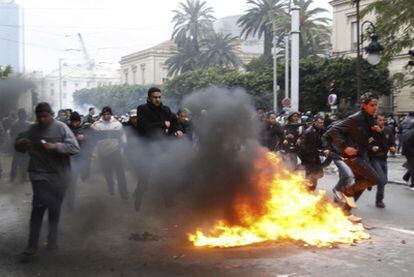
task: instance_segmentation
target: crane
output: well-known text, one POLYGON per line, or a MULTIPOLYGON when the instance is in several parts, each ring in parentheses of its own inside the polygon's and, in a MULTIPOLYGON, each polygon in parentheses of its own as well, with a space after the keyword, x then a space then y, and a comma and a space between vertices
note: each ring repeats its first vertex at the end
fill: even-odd
POLYGON ((82 36, 81 33, 78 33, 78 37, 80 42, 82 52, 86 63, 89 70, 93 70, 95 66, 95 61, 92 59, 90 57, 86 47, 82 36))

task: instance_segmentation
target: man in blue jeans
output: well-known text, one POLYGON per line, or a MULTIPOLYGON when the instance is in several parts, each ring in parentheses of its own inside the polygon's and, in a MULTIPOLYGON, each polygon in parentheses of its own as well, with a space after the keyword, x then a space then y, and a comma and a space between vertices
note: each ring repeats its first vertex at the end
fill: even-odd
POLYGON ((396 152, 396 146, 395 139, 394 135, 392 131, 389 127, 385 126, 384 117, 383 115, 377 115, 376 122, 382 131, 378 132, 373 132, 370 139, 369 156, 371 163, 373 167, 377 173, 379 178, 379 182, 377 186, 376 203, 376 207, 381 208, 385 208, 385 205, 383 201, 384 197, 384 190, 385 186, 388 181, 387 174, 387 155, 389 150, 394 155, 396 152))

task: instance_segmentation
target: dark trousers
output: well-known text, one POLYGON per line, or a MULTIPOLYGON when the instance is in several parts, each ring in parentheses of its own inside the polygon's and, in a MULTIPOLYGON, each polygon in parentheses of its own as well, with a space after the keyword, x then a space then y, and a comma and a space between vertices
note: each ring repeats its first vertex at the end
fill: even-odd
POLYGON ((312 186, 308 188, 313 191, 315 190, 317 186, 318 180, 324 176, 323 170, 322 166, 319 167, 314 165, 306 164, 305 165, 305 176, 308 181, 309 179, 309 181, 312 186))
POLYGON ((387 165, 387 160, 374 158, 370 160, 373 167, 377 173, 379 178, 379 182, 377 186, 376 201, 377 202, 382 202, 384 198, 384 193, 385 185, 386 185, 388 181, 387 174, 388 170, 387 165))
POLYGON ((41 181, 32 181, 33 197, 32 208, 30 222, 30 227, 28 247, 36 249, 38 245, 40 234, 43 218, 46 210, 48 211, 49 231, 47 240, 49 245, 56 245, 57 240, 58 226, 60 216, 62 200, 63 201, 66 189, 66 185, 53 183, 43 180, 41 181))
POLYGON ((414 177, 413 179, 414 171, 414 156, 406 156, 407 160, 407 171, 406 176, 403 177, 408 177, 407 180, 410 178, 411 178, 410 185, 410 187, 414 187, 414 177))
POLYGON ((10 178, 12 182, 16 177, 18 173, 19 172, 22 179, 23 180, 27 178, 27 172, 29 157, 27 154, 21 153, 14 151, 13 156, 10 173, 10 178))
POLYGON ((344 190, 345 194, 349 196, 353 196, 356 202, 362 194, 365 189, 373 186, 378 184, 380 181, 379 177, 377 173, 370 163, 368 158, 362 157, 353 157, 355 158, 346 159, 345 162, 351 169, 355 177, 355 182, 353 186, 349 187, 344 190))
POLYGON ((119 194, 123 197, 127 197, 128 195, 127 183, 123 166, 122 157, 119 150, 108 155, 100 155, 100 159, 105 179, 110 193, 113 194, 115 185, 114 184, 113 173, 114 171, 117 177, 118 187, 119 194))

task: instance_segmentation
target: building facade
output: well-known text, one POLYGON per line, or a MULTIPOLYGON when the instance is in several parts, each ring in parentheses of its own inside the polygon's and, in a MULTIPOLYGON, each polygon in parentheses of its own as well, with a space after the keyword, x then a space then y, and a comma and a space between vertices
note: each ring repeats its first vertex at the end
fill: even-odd
POLYGON ((61 74, 62 78, 60 80, 59 69, 57 69, 46 75, 41 72, 34 72, 28 76, 36 85, 35 91, 38 96, 38 101, 44 101, 50 103, 55 111, 61 108, 67 108, 78 109, 83 107, 76 107, 73 98, 73 93, 78 90, 86 88, 94 88, 98 87, 116 85, 120 83, 119 71, 117 70, 96 65, 92 68, 85 64, 71 65, 63 64, 61 74))
POLYGON ((14 72, 19 73, 24 72, 24 30, 23 9, 17 4, 13 3, 13 1, 0 1, 0 66, 4 67, 8 65, 12 66, 14 72))
MULTIPOLYGON (((357 47, 357 35, 356 12, 356 7, 352 5, 350 0, 334 0, 329 2, 333 8, 333 29, 332 37, 333 57, 338 57, 345 56, 356 57, 357 47)), ((389 96, 382 97, 380 105, 383 112, 390 113, 402 114, 414 111, 414 87, 405 87, 400 89, 393 89, 392 94, 389 96)), ((405 71, 404 67, 406 66, 409 60, 409 56, 407 52, 402 54, 395 56, 390 63, 388 68, 391 75, 405 71)), ((375 23, 375 14, 370 13, 361 19, 361 25, 366 19, 375 23)), ((361 0, 360 3, 361 11, 370 3, 374 2, 376 0, 361 0)), ((361 49, 363 49, 369 41, 367 39, 361 49)), ((366 30, 361 29, 361 32, 365 32, 366 30)))
MULTIPOLYGON (((169 80, 170 76, 168 76, 168 68, 166 61, 175 54, 177 48, 175 43, 171 39, 151 48, 140 51, 121 57, 120 66, 121 64, 121 83, 124 84, 153 85, 160 85, 169 80)), ((248 63, 252 59, 260 56, 260 54, 248 53, 240 51, 239 57, 244 64, 248 63)), ((239 70, 243 70, 242 66, 239 70)))

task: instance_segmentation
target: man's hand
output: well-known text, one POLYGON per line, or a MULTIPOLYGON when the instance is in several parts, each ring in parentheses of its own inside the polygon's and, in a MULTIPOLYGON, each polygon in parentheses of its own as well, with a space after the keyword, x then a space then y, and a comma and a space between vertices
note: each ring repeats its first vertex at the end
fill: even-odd
POLYGON ((29 139, 25 138, 23 139, 18 143, 20 143, 26 146, 30 147, 32 144, 33 142, 29 139))
POLYGON ((285 139, 283 142, 284 145, 287 145, 288 143, 287 139, 286 141, 285 139))
POLYGON ((285 137, 290 139, 294 138, 294 135, 293 134, 289 134, 285 137))
POLYGON ((176 131, 175 134, 175 136, 180 137, 181 137, 185 134, 183 132, 179 130, 180 131, 176 131))
POLYGON ((373 146, 372 149, 373 152, 378 152, 379 148, 378 146, 373 146))
POLYGON ((382 132, 382 129, 377 125, 375 125, 371 127, 371 130, 375 132, 379 132, 378 133, 382 132))
POLYGON ((297 139, 296 144, 296 145, 300 145, 301 144, 301 140, 299 139, 297 139))
POLYGON ((395 147, 393 146, 389 148, 389 150, 392 154, 396 154, 396 152, 397 152, 395 147))
POLYGON ((344 153, 348 155, 349 156, 356 156, 357 154, 357 150, 355 148, 351 147, 347 147, 344 149, 344 153))
POLYGON ((323 152, 324 156, 328 157, 330 154, 330 150, 326 149, 327 150, 323 150, 323 152))
POLYGON ((76 139, 79 141, 83 141, 85 138, 86 137, 82 134, 80 134, 76 136, 76 139))
POLYGON ((170 128, 171 124, 170 121, 165 121, 164 124, 167 129, 170 128))
POLYGON ((42 145, 45 150, 49 150, 48 151, 56 148, 56 144, 52 143, 43 143, 42 145))

